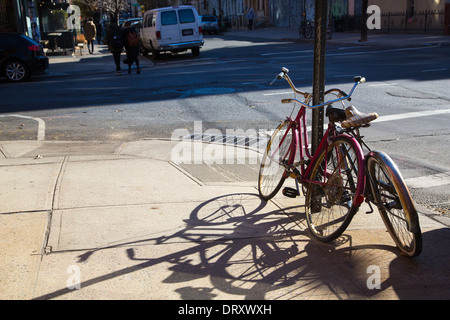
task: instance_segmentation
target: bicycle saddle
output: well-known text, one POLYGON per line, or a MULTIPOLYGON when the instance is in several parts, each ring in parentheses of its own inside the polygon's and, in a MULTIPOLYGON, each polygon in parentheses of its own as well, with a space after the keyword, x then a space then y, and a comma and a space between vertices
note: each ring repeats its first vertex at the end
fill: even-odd
POLYGON ((359 111, 354 106, 350 106, 345 109, 346 119, 341 122, 341 126, 344 128, 360 127, 369 123, 374 120, 378 118, 378 114, 374 112, 375 113, 368 113, 370 114, 363 113, 359 111))

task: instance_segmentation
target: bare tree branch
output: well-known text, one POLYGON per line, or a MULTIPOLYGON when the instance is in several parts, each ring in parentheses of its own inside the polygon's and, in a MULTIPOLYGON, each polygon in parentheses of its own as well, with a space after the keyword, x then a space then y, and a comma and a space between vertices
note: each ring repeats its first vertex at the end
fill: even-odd
POLYGON ((130 3, 126 0, 84 0, 85 3, 94 11, 101 9, 105 12, 108 12, 118 19, 119 17, 119 13, 123 11, 129 11, 130 7, 130 3))

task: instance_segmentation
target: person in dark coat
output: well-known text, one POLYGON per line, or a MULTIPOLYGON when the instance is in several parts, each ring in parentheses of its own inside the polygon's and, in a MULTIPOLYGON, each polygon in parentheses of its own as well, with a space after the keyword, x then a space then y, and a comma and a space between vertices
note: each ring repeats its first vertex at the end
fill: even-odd
POLYGON ((95 24, 97 35, 97 43, 100 44, 101 44, 102 37, 103 33, 103 28, 101 22, 97 20, 96 22, 95 20, 95 24))
POLYGON ((89 18, 83 27, 84 31, 85 38, 87 42, 88 48, 90 54, 93 54, 94 50, 94 43, 95 37, 97 32, 96 27, 93 21, 93 18, 89 18))
POLYGON ((136 63, 137 69, 137 74, 140 74, 140 69, 138 55, 139 57, 140 49, 139 44, 134 44, 130 43, 128 35, 131 33, 135 33, 137 37, 137 34, 135 28, 130 25, 132 24, 128 21, 126 21, 123 26, 122 35, 123 42, 125 47, 127 59, 123 61, 128 64, 128 72, 130 75, 131 71, 131 67, 133 63, 136 63))
POLYGON ((120 59, 123 48, 122 31, 120 27, 118 26, 116 18, 112 18, 111 21, 106 30, 105 41, 108 46, 108 50, 113 54, 114 60, 116 67, 116 75, 121 75, 120 59))

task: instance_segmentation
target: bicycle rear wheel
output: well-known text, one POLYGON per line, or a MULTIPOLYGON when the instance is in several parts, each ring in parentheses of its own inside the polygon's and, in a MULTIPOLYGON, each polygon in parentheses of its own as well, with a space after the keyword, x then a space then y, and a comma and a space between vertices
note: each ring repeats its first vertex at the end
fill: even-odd
POLYGON ((268 143, 260 166, 258 184, 258 189, 260 197, 265 200, 269 200, 278 193, 286 178, 285 174, 287 166, 291 163, 290 159, 294 156, 291 146, 293 137, 292 134, 292 130, 288 130, 289 124, 290 122, 286 120, 278 126, 272 135, 268 143))
POLYGON ((370 152, 367 158, 367 170, 371 183, 373 195, 385 225, 396 244, 405 255, 413 257, 419 255, 422 249, 422 239, 418 216, 415 206, 408 189, 397 167, 388 155, 380 152, 370 152))
POLYGON ((326 150, 323 150, 315 164, 310 177, 311 182, 307 185, 306 202, 306 217, 308 226, 313 236, 321 241, 326 242, 332 241, 341 235, 345 230, 358 210, 360 204, 354 201, 360 188, 362 182, 364 185, 364 172, 360 167, 363 162, 361 150, 351 139, 345 136, 340 136, 331 143, 326 150))

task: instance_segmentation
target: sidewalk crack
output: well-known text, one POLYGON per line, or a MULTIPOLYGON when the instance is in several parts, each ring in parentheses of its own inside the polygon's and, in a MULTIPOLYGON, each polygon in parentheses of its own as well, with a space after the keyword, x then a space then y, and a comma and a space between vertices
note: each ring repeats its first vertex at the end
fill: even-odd
POLYGON ((62 179, 70 156, 65 155, 56 170, 56 175, 55 175, 51 185, 51 192, 50 190, 51 196, 50 210, 49 210, 47 226, 45 233, 45 237, 43 247, 43 253, 50 253, 52 248, 48 248, 48 244, 50 236, 52 220, 53 214, 57 207, 59 197, 59 193, 62 179))
POLYGON ((53 213, 56 208, 56 204, 59 193, 62 177, 68 162, 69 156, 64 156, 59 164, 55 170, 55 173, 49 187, 49 191, 50 195, 49 197, 51 202, 49 206, 47 217, 47 223, 46 228, 44 232, 43 239, 43 243, 41 249, 40 259, 38 263, 36 274, 33 287, 32 297, 34 297, 36 292, 41 265, 44 255, 51 254, 52 248, 48 246, 50 236, 51 228, 53 213))

